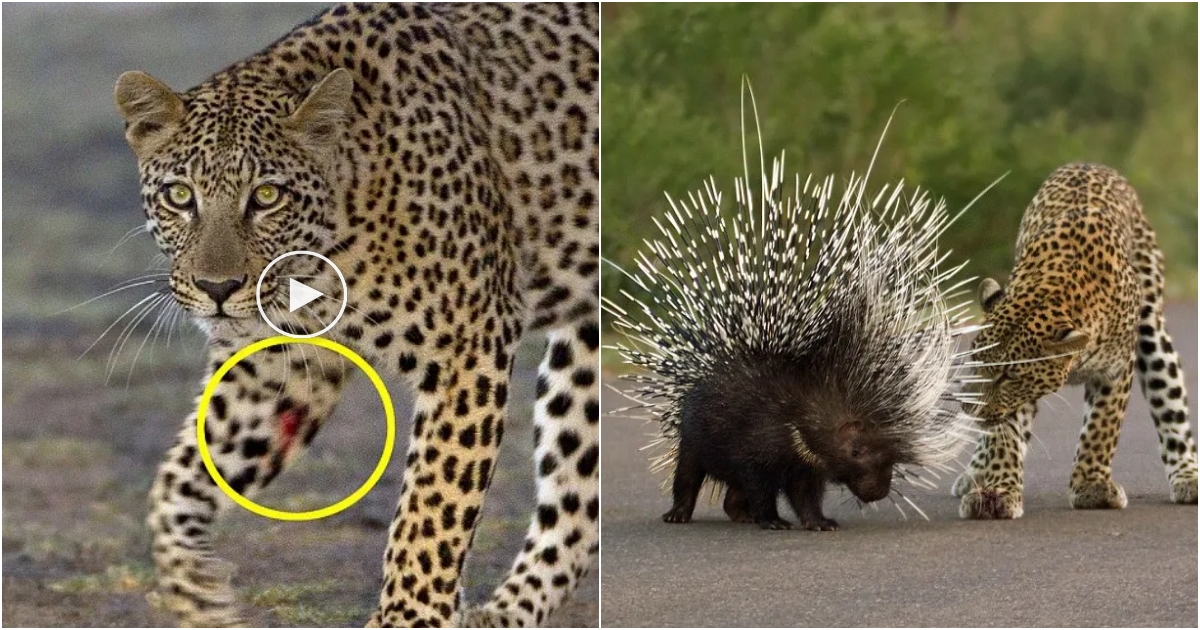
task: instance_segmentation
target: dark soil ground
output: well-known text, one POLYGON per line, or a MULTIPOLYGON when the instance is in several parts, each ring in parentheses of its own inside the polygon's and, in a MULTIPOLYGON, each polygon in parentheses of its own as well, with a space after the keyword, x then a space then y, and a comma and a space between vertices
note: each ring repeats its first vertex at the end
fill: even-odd
MULTIPOLYGON (((105 385, 105 350, 75 360, 94 336, 50 337, 6 329, 4 355, 3 496, 3 624, 9 626, 153 626, 174 623, 170 616, 149 606, 145 594, 152 588, 153 574, 145 525, 146 496, 155 467, 192 402, 199 376, 199 341, 194 334, 140 358, 126 387, 126 362, 105 385)), ((285 523, 262 518, 236 508, 221 525, 218 553, 240 567, 235 580, 252 626, 361 626, 376 602, 386 530, 398 495, 405 446, 400 441, 386 476, 363 501, 339 515, 315 522, 285 523)), ((266 505, 287 509, 309 509, 329 504, 350 493, 370 473, 382 449, 383 420, 374 390, 360 377, 308 453, 259 500, 266 505)), ((530 411, 535 354, 530 347, 519 372, 512 420, 508 423, 503 453, 464 581, 470 601, 482 601, 506 572, 521 543, 533 501, 530 411)), ((550 623, 567 626, 598 625, 597 580, 594 572, 577 596, 550 623)), ((399 407, 407 407, 402 387, 388 386, 399 407)), ((406 413, 400 412, 399 436, 407 436, 406 413)))

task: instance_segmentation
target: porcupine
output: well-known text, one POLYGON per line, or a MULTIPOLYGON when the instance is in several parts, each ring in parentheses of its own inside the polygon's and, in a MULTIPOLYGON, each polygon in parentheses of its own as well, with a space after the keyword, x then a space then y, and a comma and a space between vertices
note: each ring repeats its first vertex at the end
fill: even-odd
POLYGON ((638 385, 627 394, 659 422, 657 445, 667 451, 654 459, 654 470, 673 470, 673 506, 662 518, 669 523, 688 523, 705 481, 728 487, 723 508, 732 521, 755 522, 765 529, 787 529, 792 525, 780 517, 775 503, 782 490, 806 530, 837 530, 839 524, 823 515, 822 502, 828 481, 844 484, 863 503, 889 496, 894 476, 928 484, 911 466, 943 467, 971 437, 976 418, 966 412, 977 400, 961 386, 972 379, 970 352, 956 351, 956 338, 973 331, 964 302, 950 306, 964 282, 953 282, 962 265, 943 271, 937 240, 951 222, 944 200, 934 204, 919 190, 905 198, 902 184, 883 188, 866 204, 867 177, 851 176, 835 206, 833 177, 815 185, 811 176, 788 197, 783 194, 783 156, 774 161, 769 183, 764 167, 757 196, 748 176, 735 181, 737 208, 733 218, 722 214, 722 195, 710 178, 704 192, 675 203, 657 224, 663 238, 646 241, 633 273, 624 272, 645 297, 622 292, 629 308, 605 299, 605 306, 625 340, 613 346, 627 363, 646 370, 628 378, 638 385))

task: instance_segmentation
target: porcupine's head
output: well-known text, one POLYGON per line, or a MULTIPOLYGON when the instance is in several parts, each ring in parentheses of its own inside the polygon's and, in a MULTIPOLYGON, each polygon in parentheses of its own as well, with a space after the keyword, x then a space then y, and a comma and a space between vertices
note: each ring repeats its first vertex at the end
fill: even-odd
POLYGON ((860 501, 869 502, 880 500, 889 495, 897 456, 892 442, 885 437, 875 434, 868 423, 859 421, 843 424, 840 431, 833 436, 835 450, 827 461, 827 475, 832 481, 844 484, 860 501))
POLYGON ((736 207, 729 209, 713 181, 655 221, 662 238, 647 240, 633 272, 623 272, 635 288, 623 294, 624 304, 605 299, 605 307, 624 340, 614 346, 627 363, 644 369, 628 379, 637 385, 625 393, 658 423, 660 452, 652 468, 673 471, 678 442, 680 400, 701 380, 720 377, 731 361, 758 362, 764 356, 787 356, 816 382, 814 390, 846 407, 842 413, 809 412, 796 446, 820 457, 832 478, 847 485, 863 501, 886 497, 893 476, 929 484, 904 465, 944 467, 973 436, 975 418, 961 408, 970 399, 960 385, 971 377, 969 353, 956 352, 956 337, 977 330, 967 325, 966 302, 947 305, 959 292, 952 279, 962 266, 946 270, 936 242, 951 221, 943 203, 932 204, 924 191, 905 194, 901 185, 885 186, 868 196, 866 179, 851 175, 837 199, 833 176, 820 181, 795 179, 795 187, 785 194, 782 157, 760 179, 757 192, 748 178, 736 181, 736 207))
POLYGON ((887 420, 862 417, 848 402, 835 394, 827 397, 813 397, 806 414, 806 426, 796 432, 794 446, 830 480, 845 485, 860 501, 871 502, 882 499, 890 493, 894 468, 900 456, 896 449, 896 441, 875 429, 878 422, 887 420))

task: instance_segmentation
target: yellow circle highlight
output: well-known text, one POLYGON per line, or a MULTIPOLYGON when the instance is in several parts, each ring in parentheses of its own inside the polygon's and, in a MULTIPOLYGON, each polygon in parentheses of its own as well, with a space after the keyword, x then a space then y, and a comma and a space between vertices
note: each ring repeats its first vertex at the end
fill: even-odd
POLYGON ((252 344, 234 354, 210 378, 200 399, 197 411, 197 431, 198 447, 205 466, 218 487, 237 504, 250 511, 265 517, 286 521, 299 521, 314 520, 330 516, 346 509, 363 498, 381 478, 389 461, 394 447, 396 424, 393 404, 381 378, 365 359, 346 346, 325 338, 299 338, 283 336, 275 336, 252 344), (316 510, 297 512, 278 510, 263 506, 245 497, 232 488, 219 473, 212 459, 205 436, 205 420, 211 398, 221 380, 237 363, 258 351, 274 346, 290 343, 297 343, 313 345, 331 350, 348 359, 366 374, 380 395, 386 418, 386 436, 382 456, 371 476, 353 493, 335 504, 316 510))

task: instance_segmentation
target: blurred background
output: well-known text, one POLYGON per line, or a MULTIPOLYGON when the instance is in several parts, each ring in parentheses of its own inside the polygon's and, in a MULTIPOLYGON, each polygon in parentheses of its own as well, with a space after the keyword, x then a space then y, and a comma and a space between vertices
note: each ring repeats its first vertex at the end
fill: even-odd
MULTIPOLYGON (((841 174, 864 171, 891 112, 900 102, 871 178, 877 184, 902 178, 946 199, 953 213, 1004 173, 1010 173, 951 229, 943 247, 953 248, 952 260, 971 259, 967 274, 1007 278, 1021 215, 1042 180, 1057 166, 1072 161, 1101 162, 1119 170, 1135 185, 1165 253, 1169 297, 1190 299, 1196 295, 1197 243, 1197 8, 1195 4, 907 4, 635 5, 603 4, 602 247, 605 258, 626 266, 646 235, 657 233, 649 218, 665 209, 664 191, 677 198, 697 189, 711 175, 732 206, 732 179, 742 174, 739 108, 743 74, 752 82, 762 123, 763 145, 768 158, 786 150, 788 173, 841 174)), ((606 267, 602 292, 612 297, 624 279, 606 267)))
MULTIPOLYGON (((141 311, 129 309, 153 287, 136 287, 90 301, 129 280, 163 267, 152 241, 144 232, 136 162, 123 137, 123 125, 113 103, 113 86, 121 71, 145 70, 181 92, 268 44, 319 12, 324 5, 239 4, 3 5, 3 624, 10 626, 157 626, 174 622, 145 603, 153 576, 145 525, 146 497, 155 468, 199 393, 204 361, 202 336, 184 320, 155 322, 154 313, 126 329, 141 311)), ((234 583, 254 625, 361 626, 377 601, 386 531, 398 500, 406 440, 399 439, 387 475, 360 504, 320 522, 282 524, 235 509, 220 527, 216 552, 240 565, 234 583)), ((507 571, 521 544, 533 502, 530 413, 539 342, 532 340, 519 360, 504 448, 464 580, 469 601, 482 601, 507 571)), ((379 456, 384 431, 378 398, 365 379, 357 379, 309 452, 259 500, 281 509, 314 509, 345 497, 369 475, 379 456)), ((596 568, 577 597, 551 623, 594 627, 598 621, 596 568)), ((389 380, 403 439, 409 430, 405 389, 389 380)))

